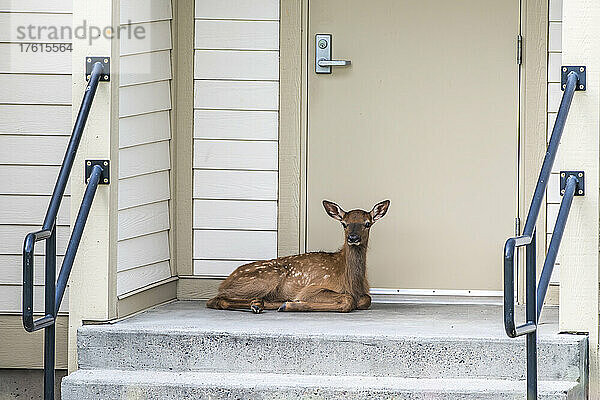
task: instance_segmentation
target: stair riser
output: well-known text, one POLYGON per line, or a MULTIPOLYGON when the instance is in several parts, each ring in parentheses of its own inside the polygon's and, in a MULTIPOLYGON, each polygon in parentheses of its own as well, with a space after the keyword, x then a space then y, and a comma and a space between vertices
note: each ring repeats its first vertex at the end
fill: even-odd
MULTIPOLYGON (((350 400, 364 400, 368 399, 389 400, 402 400, 500 400, 523 399, 523 393, 490 392, 486 393, 434 392, 423 392, 415 393, 385 390, 363 390, 359 391, 338 389, 306 388, 293 388, 267 389, 209 387, 201 388, 195 387, 145 386, 140 385, 130 386, 90 384, 86 385, 75 385, 67 383, 62 386, 62 398, 66 400, 132 399, 157 400, 203 399, 220 400, 237 400, 242 399, 265 400, 282 400, 286 399, 305 400, 337 400, 341 399, 350 400)), ((539 400, 566 400, 575 399, 574 394, 543 394, 539 395, 539 400)))
MULTIPOLYGON (((517 339, 508 341, 446 340, 431 340, 420 338, 400 340, 376 339, 356 339, 282 336, 258 337, 217 334, 152 334, 141 332, 122 333, 92 332, 84 329, 79 331, 79 367, 83 369, 94 369, 202 371, 253 373, 258 372, 288 374, 387 376, 423 378, 470 378, 525 379, 525 349, 524 340, 517 339)), ((541 342, 538 347, 540 380, 560 380, 577 381, 582 373, 582 360, 585 353, 585 341, 573 344, 541 342)))

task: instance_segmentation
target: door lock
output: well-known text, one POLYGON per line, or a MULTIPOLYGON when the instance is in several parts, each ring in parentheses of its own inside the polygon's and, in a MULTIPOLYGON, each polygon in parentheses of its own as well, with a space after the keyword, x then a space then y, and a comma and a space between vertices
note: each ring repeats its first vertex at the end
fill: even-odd
POLYGON ((347 66, 351 65, 351 60, 332 60, 331 41, 332 43, 332 34, 317 34, 315 42, 315 72, 318 74, 331 74, 331 67, 338 66, 347 66))

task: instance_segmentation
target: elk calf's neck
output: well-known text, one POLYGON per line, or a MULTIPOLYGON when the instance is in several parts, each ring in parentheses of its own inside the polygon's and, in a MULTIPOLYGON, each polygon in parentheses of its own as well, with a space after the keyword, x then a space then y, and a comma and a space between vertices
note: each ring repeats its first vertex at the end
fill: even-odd
POLYGON ((371 301, 366 271, 366 256, 370 229, 373 224, 387 213, 391 201, 386 200, 376 204, 370 212, 358 209, 346 212, 335 203, 324 200, 323 205, 328 215, 340 222, 344 232, 344 243, 340 250, 332 253, 322 252, 314 252, 251 263, 239 267, 220 285, 218 295, 207 302, 207 307, 218 309, 249 309, 256 313, 260 313, 265 309, 277 309, 281 311, 329 311, 348 312, 354 309, 368 309, 371 301))

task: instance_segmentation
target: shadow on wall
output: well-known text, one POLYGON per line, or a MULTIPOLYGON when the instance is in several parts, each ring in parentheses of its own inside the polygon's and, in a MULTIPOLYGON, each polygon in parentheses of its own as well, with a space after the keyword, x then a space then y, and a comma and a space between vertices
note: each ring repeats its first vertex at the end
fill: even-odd
MULTIPOLYGON (((24 400, 43 400, 43 370, 13 369, 0 369, 0 400, 11 400, 15 399, 24 400)), ((67 370, 56 370, 56 382, 55 387, 56 399, 60 400, 60 385, 62 378, 67 375, 67 370)))

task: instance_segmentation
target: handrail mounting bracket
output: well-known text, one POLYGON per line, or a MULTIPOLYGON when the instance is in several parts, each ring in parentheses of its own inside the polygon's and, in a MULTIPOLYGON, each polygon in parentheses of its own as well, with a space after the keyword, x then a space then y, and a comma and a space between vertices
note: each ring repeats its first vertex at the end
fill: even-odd
POLYGON ((110 160, 86 160, 85 165, 85 182, 88 183, 92 173, 94 166, 98 165, 102 168, 102 172, 99 183, 100 184, 108 185, 110 182, 110 160))
POLYGON ((560 171, 560 191, 561 197, 565 192, 568 178, 573 175, 577 179, 577 183, 575 191, 574 196, 585 196, 585 175, 584 171, 560 171))
POLYGON ((566 88, 567 80, 568 75, 572 72, 576 73, 578 77, 578 81, 575 90, 578 91, 586 91, 586 70, 587 70, 585 66, 561 66, 561 90, 565 91, 563 90, 566 88))
POLYGON ((89 81, 92 71, 94 65, 99 62, 103 65, 103 69, 101 77, 100 82, 110 82, 110 57, 86 57, 85 68, 85 72, 86 80, 89 81))

